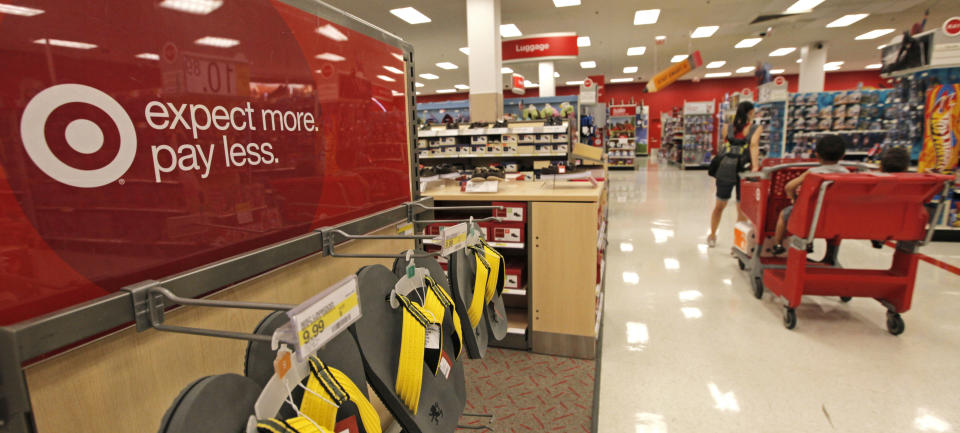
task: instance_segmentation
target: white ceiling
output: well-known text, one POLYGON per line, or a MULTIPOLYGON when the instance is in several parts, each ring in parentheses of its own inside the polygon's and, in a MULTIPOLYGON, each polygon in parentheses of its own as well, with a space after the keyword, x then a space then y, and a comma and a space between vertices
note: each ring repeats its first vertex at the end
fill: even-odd
MULTIPOLYGON (((580 6, 556 8, 551 0, 502 0, 501 22, 516 24, 525 35, 572 30, 582 36, 590 36, 592 45, 580 48, 579 59, 556 62, 556 70, 561 74, 557 84, 582 79, 587 75, 603 74, 608 78, 635 77, 645 80, 668 64, 672 56, 700 49, 705 63, 718 60, 728 62, 721 68, 708 70, 701 68, 684 78, 690 79, 708 72, 733 72, 741 66, 753 66, 759 61, 769 62, 774 69, 783 68, 788 73, 796 73, 800 47, 820 40, 828 46, 828 61, 844 61, 841 71, 862 70, 868 64, 879 63, 880 55, 877 47, 922 18, 924 9, 931 9, 926 29, 937 27, 946 19, 960 14, 959 0, 826 0, 809 13, 752 24, 758 16, 780 14, 796 0, 673 0, 668 2, 645 0, 583 0, 580 6), (633 18, 635 10, 661 8, 661 13, 657 24, 633 26, 633 18), (825 28, 826 24, 845 14, 870 13, 868 17, 850 26, 842 28, 825 28), (873 40, 855 41, 855 36, 879 28, 893 28, 898 32, 873 40), (755 37, 769 28, 773 30, 754 48, 735 49, 734 45, 743 38, 755 37), (692 39, 688 36, 697 26, 718 25, 720 30, 710 38, 692 39), (782 57, 769 57, 769 52, 782 47, 797 47, 798 51, 782 57), (635 46, 647 46, 646 55, 626 57, 626 49, 635 46), (579 61, 596 60, 596 69, 580 69, 579 61), (639 66, 638 73, 625 75, 622 71, 625 66, 639 66), (667 36, 666 44, 657 46, 654 39, 659 35, 667 36)), ((427 94, 459 84, 469 84, 466 56, 457 49, 466 46, 466 0, 406 0, 385 2, 378 0, 325 0, 331 4, 401 37, 415 45, 415 72, 437 74, 439 80, 416 80, 426 85, 418 91, 427 94), (430 23, 411 25, 391 14, 388 9, 412 6, 432 19, 430 23), (459 66, 457 70, 443 70, 434 65, 447 60, 459 66)), ((538 80, 536 63, 508 65, 534 83, 538 80)))

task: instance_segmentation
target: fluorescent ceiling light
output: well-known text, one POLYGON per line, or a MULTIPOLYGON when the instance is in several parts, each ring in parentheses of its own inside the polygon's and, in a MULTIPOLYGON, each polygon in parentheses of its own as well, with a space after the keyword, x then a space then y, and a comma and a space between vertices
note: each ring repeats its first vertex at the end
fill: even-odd
POLYGON ((797 59, 796 63, 802 63, 802 57, 801 59, 797 59))
POLYGON ((653 24, 657 22, 659 18, 660 13, 660 9, 651 9, 647 10, 637 10, 634 17, 634 25, 642 25, 653 24))
POLYGON ((577 6, 581 4, 581 0, 553 0, 554 5, 559 8, 561 7, 576 6, 577 6))
POLYGON ((754 46, 761 42, 763 38, 745 38, 736 44, 734 48, 749 48, 754 46))
POLYGON ((693 38, 707 38, 713 36, 718 30, 720 26, 702 26, 696 28, 690 37, 693 38))
POLYGON ((812 11, 815 7, 824 2, 824 0, 798 0, 792 5, 786 9, 784 13, 791 14, 804 13, 808 13, 812 11))
POLYGON ((419 82, 415 82, 415 87, 420 88, 420 87, 424 87, 425 85, 419 82))
POLYGON ((399 96, 403 96, 403 93, 395 90, 391 90, 392 96, 396 97, 399 96))
POLYGON ((397 81, 393 78, 385 75, 377 75, 377 79, 378 78, 384 81, 390 82, 394 82, 397 81))
POLYGON ((671 58, 671 63, 676 63, 681 62, 687 59, 688 55, 684 54, 685 55, 676 55, 671 58))
POLYGON ((449 70, 458 69, 458 66, 452 63, 448 62, 439 62, 441 63, 436 63, 436 66, 442 69, 449 70))
POLYGON ((528 80, 525 80, 524 82, 524 86, 527 88, 535 88, 539 87, 539 85, 528 80))
POLYGON ((317 28, 316 32, 332 40, 340 42, 348 40, 347 36, 331 24, 327 24, 317 28))
POLYGON ((577 46, 580 47, 587 47, 591 46, 591 40, 589 36, 579 36, 577 39, 577 46))
POLYGON ((418 75, 422 78, 428 80, 435 80, 439 78, 437 75, 428 73, 418 75))
POLYGON ((39 44, 48 44, 54 46, 69 48, 82 49, 92 49, 97 47, 97 45, 83 42, 72 41, 55 39, 38 39, 33 41, 34 43, 39 44))
POLYGON ((581 68, 586 69, 596 68, 597 65, 595 61, 581 61, 580 64, 581 68))
POLYGON ((773 51, 769 54, 771 57, 775 57, 784 56, 791 53, 795 51, 797 49, 794 47, 786 47, 784 48, 779 48, 773 51))
POLYGON ((455 93, 456 91, 456 89, 440 89, 435 92, 441 94, 450 93, 455 93))
POLYGON ((644 55, 646 50, 646 46, 639 46, 637 47, 632 47, 628 48, 627 52, 627 56, 637 56, 644 55))
POLYGON ((501 37, 515 37, 522 36, 522 34, 518 27, 514 24, 502 24, 500 27, 500 31, 501 37))
POLYGON ((164 0, 158 5, 161 7, 197 15, 206 15, 221 7, 223 3, 223 0, 164 0))
POLYGON ((664 35, 659 35, 654 38, 658 41, 662 41, 667 39, 668 38, 664 35))
POLYGON ((420 94, 421 96, 421 92, 420 91, 416 91, 415 94, 419 96, 420 94))
POLYGON ((41 14, 45 12, 44 10, 22 6, 6 4, 0 3, 0 14, 5 14, 23 16, 29 17, 41 14))
POLYGON ((384 66, 384 69, 395 74, 403 74, 403 71, 394 67, 390 66, 384 66))
POLYGON ((195 40, 195 44, 215 47, 222 48, 228 48, 236 46, 240 43, 238 40, 228 38, 220 37, 209 36, 205 36, 205 37, 195 40))
POLYGON ((469 86, 462 84, 456 84, 454 87, 459 90, 465 90, 469 89, 469 86))
POLYGON ((718 72, 716 73, 709 73, 705 74, 705 78, 715 78, 728 77, 732 75, 732 73, 730 72, 718 72))
POLYGON ((404 59, 403 55, 396 53, 391 53, 391 55, 395 57, 398 60, 402 62, 404 61, 404 59))
POLYGON ((411 24, 419 24, 431 22, 431 19, 413 7, 406 7, 390 10, 390 13, 411 24))
POLYGON ((466 55, 470 56, 470 52, 469 47, 462 47, 458 49, 460 50, 459 51, 466 55))
POLYGON ((753 72, 756 68, 753 66, 746 66, 736 69, 736 73, 740 74, 741 73, 746 73, 753 72))
POLYGON ((159 55, 154 53, 141 53, 134 56, 137 58, 148 60, 158 61, 159 59, 159 55))
POLYGON ((855 38, 855 40, 868 40, 877 38, 891 33, 895 31, 894 29, 877 29, 860 35, 855 38))
MULTIPOLYGON (((635 79, 631 78, 614 78, 609 81, 612 83, 616 83, 631 82, 635 79)), ((621 248, 622 250, 622 246, 625 244, 621 244, 621 248)))
POLYGON ((514 72, 511 68, 507 67, 502 67, 501 69, 501 73, 504 74, 511 74, 514 72))
POLYGON ((326 52, 321 54, 316 55, 315 58, 322 60, 325 60, 333 62, 338 62, 346 60, 344 57, 333 53, 326 52))
POLYGON ((785 72, 785 69, 773 69, 769 71, 771 72, 769 73, 774 74, 781 74, 785 72))
POLYGON ((571 86, 578 86, 583 84, 584 82, 583 80, 580 80, 576 81, 566 81, 566 85, 571 86))
POLYGON ((560 76, 559 72, 556 72, 555 70, 554 74, 554 78, 559 78, 560 76))
POLYGON ((870 64, 865 67, 865 69, 871 70, 869 69, 878 69, 882 68, 882 64, 870 64))
POLYGON ((861 14, 849 14, 837 19, 826 25, 827 28, 845 27, 857 22, 867 17, 870 14, 863 13, 861 14))
POLYGON ((714 69, 723 67, 726 63, 726 61, 712 61, 706 65, 706 68, 710 69, 714 69))
POLYGON ((637 73, 638 71, 638 67, 636 66, 629 66, 623 68, 623 73, 631 74, 633 73, 637 73))
POLYGON ((843 61, 836 61, 834 62, 829 62, 825 63, 823 67, 824 71, 834 71, 839 70, 844 63, 843 61))

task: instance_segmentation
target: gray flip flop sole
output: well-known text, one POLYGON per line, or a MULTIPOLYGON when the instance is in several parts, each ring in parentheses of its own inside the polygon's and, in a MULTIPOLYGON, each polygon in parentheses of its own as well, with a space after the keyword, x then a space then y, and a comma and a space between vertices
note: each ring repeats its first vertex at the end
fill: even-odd
POLYGON ((158 433, 235 433, 245 431, 249 416, 254 413, 254 405, 262 390, 252 379, 235 374, 222 374, 198 379, 186 387, 177 397, 164 415, 158 433))
POLYGON ((470 333, 473 338, 464 338, 470 359, 481 359, 485 354, 488 344, 489 334, 487 320, 481 320, 476 327, 472 327, 469 320, 467 309, 471 302, 473 295, 473 287, 476 275, 476 268, 474 256, 469 254, 467 250, 463 249, 450 255, 449 260, 449 278, 456 308, 462 323, 462 328, 465 334, 470 333), (467 331, 472 329, 472 333, 467 331))
POLYGON ((485 306, 485 316, 491 333, 496 340, 500 341, 504 339, 508 331, 508 322, 502 294, 505 278, 505 261, 499 265, 498 281, 495 294, 491 300, 485 306))

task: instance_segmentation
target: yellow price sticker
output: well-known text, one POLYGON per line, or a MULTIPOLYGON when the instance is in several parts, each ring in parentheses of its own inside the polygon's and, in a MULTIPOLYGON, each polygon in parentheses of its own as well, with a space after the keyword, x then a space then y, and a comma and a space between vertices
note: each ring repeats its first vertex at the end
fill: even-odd
POLYGON ((301 346, 304 346, 312 340, 322 334, 330 325, 335 325, 337 321, 358 305, 357 293, 353 293, 346 298, 323 315, 302 329, 299 336, 301 346))

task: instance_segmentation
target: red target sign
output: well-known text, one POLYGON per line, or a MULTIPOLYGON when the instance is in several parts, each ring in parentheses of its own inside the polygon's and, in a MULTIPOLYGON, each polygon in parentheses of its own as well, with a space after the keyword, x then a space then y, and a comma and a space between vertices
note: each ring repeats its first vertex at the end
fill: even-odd
POLYGON ((960 35, 960 17, 952 17, 945 21, 942 27, 943 32, 948 36, 954 37, 955 36, 960 35))

